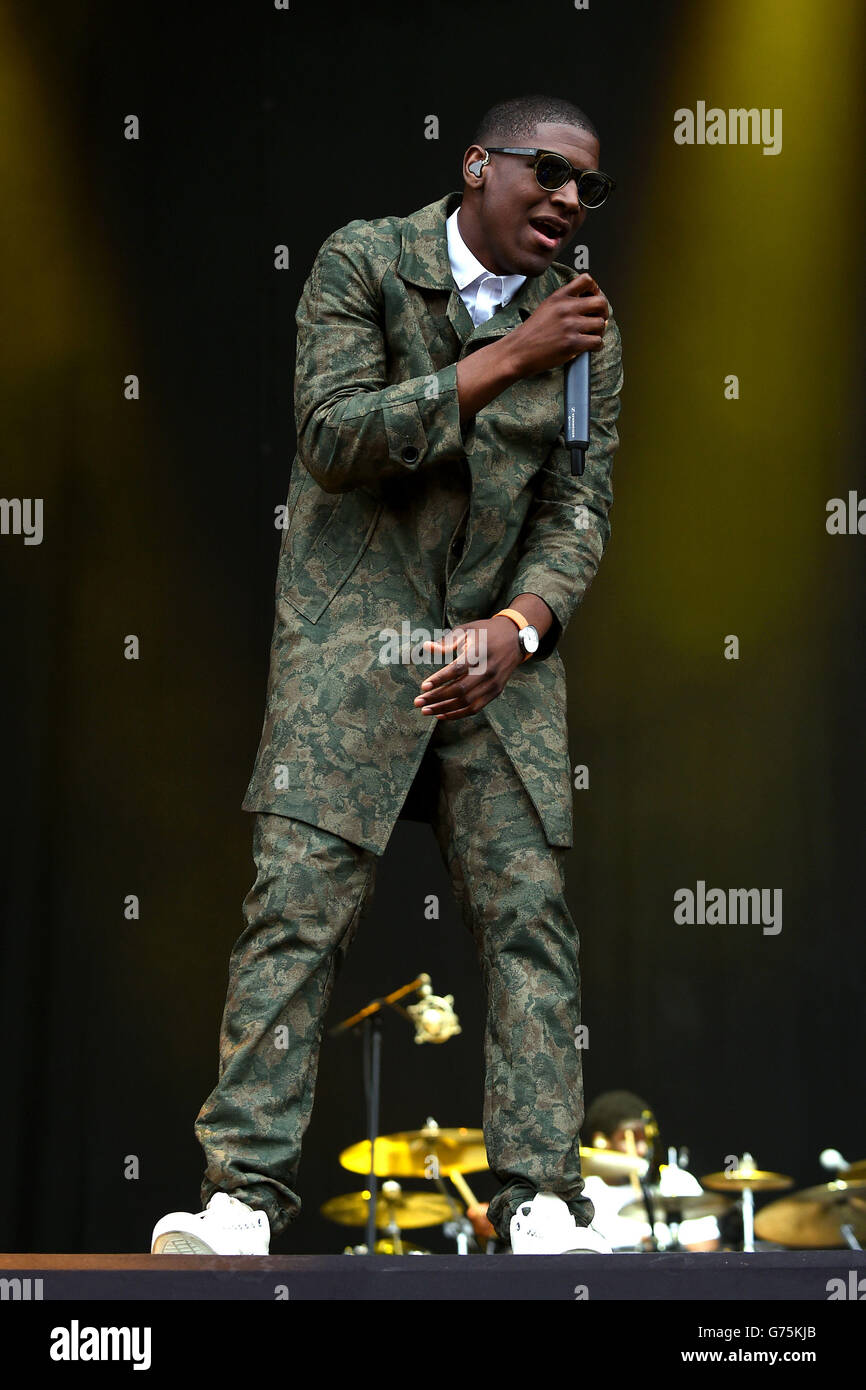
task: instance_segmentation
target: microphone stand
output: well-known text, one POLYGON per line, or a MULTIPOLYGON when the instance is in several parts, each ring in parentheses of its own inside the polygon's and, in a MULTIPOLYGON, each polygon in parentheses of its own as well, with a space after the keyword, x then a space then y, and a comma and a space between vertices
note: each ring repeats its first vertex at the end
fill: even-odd
POLYGON ((375 1251, 378 1186, 375 1159, 375 1146, 379 1125, 382 1038, 381 1017, 377 1014, 363 1020, 363 1044, 364 1088, 367 1105, 367 1134, 370 1145, 370 1172, 367 1179, 369 1193, 366 1232, 367 1252, 372 1255, 375 1251))
POLYGON ((369 1196, 366 1230, 367 1254, 375 1254, 378 1187, 375 1158, 375 1146, 379 1125, 382 1053, 381 1010, 387 1005, 411 1020, 411 1016, 395 1001, 431 982, 427 973, 386 996, 374 1000, 362 1009, 329 1030, 329 1036, 335 1036, 351 1030, 363 1023, 363 1073, 366 1110, 367 1135, 370 1145, 370 1172, 367 1179, 369 1196))

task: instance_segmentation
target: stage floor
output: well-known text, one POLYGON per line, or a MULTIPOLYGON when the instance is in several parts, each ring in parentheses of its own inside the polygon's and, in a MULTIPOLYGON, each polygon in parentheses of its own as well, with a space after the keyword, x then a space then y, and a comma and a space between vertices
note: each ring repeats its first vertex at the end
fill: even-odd
POLYGON ((638 1254, 539 1256, 279 1256, 257 1257, 157 1256, 142 1254, 58 1254, 0 1255, 0 1281, 4 1301, 308 1300, 471 1301, 635 1300, 640 1301, 866 1301, 866 1253, 844 1250, 735 1253, 638 1254))

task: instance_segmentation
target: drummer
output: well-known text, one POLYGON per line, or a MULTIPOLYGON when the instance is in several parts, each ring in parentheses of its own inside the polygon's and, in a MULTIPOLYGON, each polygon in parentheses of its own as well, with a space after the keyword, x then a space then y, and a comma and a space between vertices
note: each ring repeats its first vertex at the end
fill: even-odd
MULTIPOLYGON (((653 1113, 647 1102, 632 1092, 619 1090, 603 1093, 588 1107, 582 1132, 583 1143, 594 1148, 611 1149, 649 1159, 658 1131, 653 1113)), ((641 1198, 639 1188, 627 1176, 614 1183, 593 1175, 585 1179, 584 1190, 595 1206, 594 1226, 610 1243, 615 1250, 649 1249, 651 1232, 648 1222, 619 1216, 622 1207, 641 1198)), ((721 1242, 715 1216, 684 1220, 676 1230, 680 1246, 691 1251, 718 1250, 721 1242)), ((664 1195, 688 1196, 702 1194, 703 1190, 694 1175, 677 1166, 661 1165, 659 1191, 664 1195)), ((672 1233, 666 1224, 656 1221, 655 1232, 659 1250, 672 1243, 672 1233)))

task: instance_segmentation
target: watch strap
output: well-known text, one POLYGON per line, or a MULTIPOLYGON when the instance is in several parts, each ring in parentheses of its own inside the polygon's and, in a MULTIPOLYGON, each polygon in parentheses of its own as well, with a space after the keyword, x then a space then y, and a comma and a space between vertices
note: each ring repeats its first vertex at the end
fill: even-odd
MULTIPOLYGON (((519 631, 530 625, 528 620, 518 610, 511 608, 504 608, 493 615, 494 617, 499 616, 506 616, 515 623, 519 631)), ((527 661, 533 653, 528 652, 522 658, 523 662, 527 661)))

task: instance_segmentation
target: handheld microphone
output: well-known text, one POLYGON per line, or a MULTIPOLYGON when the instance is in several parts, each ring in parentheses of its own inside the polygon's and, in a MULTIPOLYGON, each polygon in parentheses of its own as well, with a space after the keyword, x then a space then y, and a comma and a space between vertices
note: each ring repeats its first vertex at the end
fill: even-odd
POLYGON ((575 476, 582 476, 585 465, 585 452, 589 445, 590 413, 590 352, 585 350, 567 364, 565 374, 565 442, 571 453, 571 473, 575 476))

